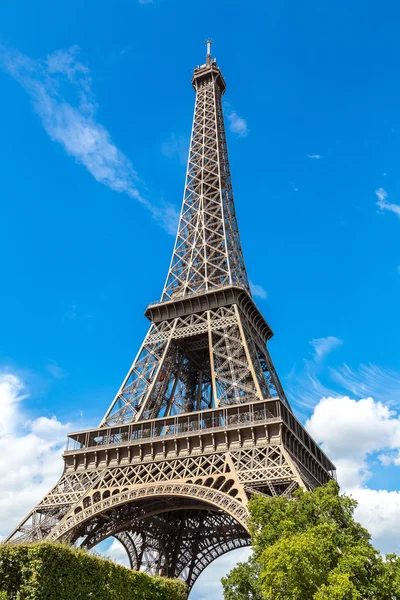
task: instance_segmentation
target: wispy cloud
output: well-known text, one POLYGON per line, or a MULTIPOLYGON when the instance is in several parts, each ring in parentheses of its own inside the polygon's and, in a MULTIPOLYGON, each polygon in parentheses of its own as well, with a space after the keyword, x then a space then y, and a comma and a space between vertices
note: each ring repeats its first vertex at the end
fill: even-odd
POLYGON ((170 158, 178 157, 181 164, 185 164, 187 160, 188 156, 189 141, 186 137, 182 136, 178 136, 174 133, 172 133, 168 140, 164 141, 162 145, 162 154, 167 157, 170 158))
POLYGON ((56 379, 62 379, 66 377, 67 375, 66 371, 59 366, 54 360, 49 360, 47 364, 46 365, 46 369, 50 375, 56 379))
POLYGON ((295 366, 284 379, 284 383, 289 399, 292 399, 294 405, 308 410, 313 408, 323 397, 333 397, 350 395, 356 399, 360 399, 371 396, 377 401, 400 406, 400 372, 372 364, 360 364, 355 368, 343 362, 337 366, 326 365, 314 355, 313 359, 305 359, 300 367, 295 366))
POLYGON ((116 192, 124 193, 140 202, 167 231, 171 233, 171 216, 174 212, 175 223, 178 217, 176 209, 172 206, 150 202, 139 188, 144 188, 130 161, 114 144, 108 131, 96 118, 97 103, 92 90, 92 81, 88 67, 77 59, 79 48, 75 46, 65 50, 59 50, 50 55, 44 60, 33 60, 16 50, 0 45, 0 67, 9 74, 22 86, 29 96, 35 111, 41 119, 44 128, 52 140, 60 144, 68 155, 73 156, 78 163, 83 165, 96 180, 116 192))
POLYGON ((249 281, 251 292, 253 296, 263 299, 267 299, 267 293, 265 289, 260 285, 256 284, 251 281, 249 281))
POLYGON ((153 3, 154 0, 138 0, 139 2, 139 4, 143 4, 144 5, 153 3))
POLYGON ((307 154, 307 157, 311 159, 315 159, 317 160, 321 158, 321 155, 317 154, 307 154))
POLYGON ((396 214, 400 217, 400 205, 395 204, 387 202, 388 193, 382 188, 380 188, 375 191, 375 193, 378 198, 376 205, 383 210, 387 210, 396 214))
POLYGON ((329 336, 321 338, 317 338, 310 341, 310 343, 313 347, 315 352, 315 358, 318 360, 322 360, 324 356, 336 348, 342 345, 342 340, 333 336, 329 336))
POLYGON ((375 193, 378 198, 378 203, 377 203, 379 206, 379 203, 385 202, 388 195, 388 193, 382 188, 380 188, 376 190, 375 193))
POLYGON ((245 137, 248 135, 249 131, 247 123, 245 119, 239 116, 236 111, 232 111, 228 112, 227 116, 229 123, 229 127, 232 132, 236 134, 240 137, 245 137))
POLYGON ((330 378, 336 390, 339 388, 357 398, 361 398, 371 396, 376 400, 389 404, 400 405, 400 373, 391 369, 385 368, 372 364, 361 364, 356 369, 345 363, 338 367, 329 367, 330 378))

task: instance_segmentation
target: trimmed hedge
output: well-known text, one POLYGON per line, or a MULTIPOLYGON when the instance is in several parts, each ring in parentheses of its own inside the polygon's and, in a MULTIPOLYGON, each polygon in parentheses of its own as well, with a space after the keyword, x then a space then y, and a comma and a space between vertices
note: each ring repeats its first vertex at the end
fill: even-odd
POLYGON ((176 600, 185 600, 187 596, 187 588, 181 581, 149 576, 143 573, 131 570, 116 564, 109 560, 93 556, 82 550, 76 550, 62 544, 36 543, 38 544, 0 545, 0 600, 176 600))

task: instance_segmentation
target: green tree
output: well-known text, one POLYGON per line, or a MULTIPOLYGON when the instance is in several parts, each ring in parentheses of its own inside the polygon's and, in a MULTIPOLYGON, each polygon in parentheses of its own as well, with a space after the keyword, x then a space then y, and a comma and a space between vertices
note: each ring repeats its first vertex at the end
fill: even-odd
POLYGON ((293 500, 282 497, 266 498, 260 495, 253 497, 250 502, 250 533, 252 541, 253 553, 249 560, 236 566, 227 577, 222 580, 225 600, 400 600, 400 559, 394 555, 388 555, 385 561, 370 543, 370 535, 353 517, 357 502, 339 492, 338 484, 332 481, 312 492, 297 491, 293 500))

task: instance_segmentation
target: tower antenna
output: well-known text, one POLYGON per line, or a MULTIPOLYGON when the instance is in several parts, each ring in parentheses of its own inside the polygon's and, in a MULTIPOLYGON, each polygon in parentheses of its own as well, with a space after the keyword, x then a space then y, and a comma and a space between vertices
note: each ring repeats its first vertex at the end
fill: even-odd
POLYGON ((206 65, 211 64, 211 49, 212 41, 211 39, 207 39, 205 43, 206 43, 207 50, 206 59, 206 65))

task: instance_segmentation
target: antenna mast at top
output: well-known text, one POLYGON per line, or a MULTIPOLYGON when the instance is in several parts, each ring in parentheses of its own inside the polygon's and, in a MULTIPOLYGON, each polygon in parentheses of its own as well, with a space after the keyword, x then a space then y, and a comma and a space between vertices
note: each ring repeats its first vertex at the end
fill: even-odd
POLYGON ((205 43, 206 43, 207 50, 206 59, 206 63, 207 65, 211 63, 211 49, 212 41, 211 39, 207 39, 205 43))

